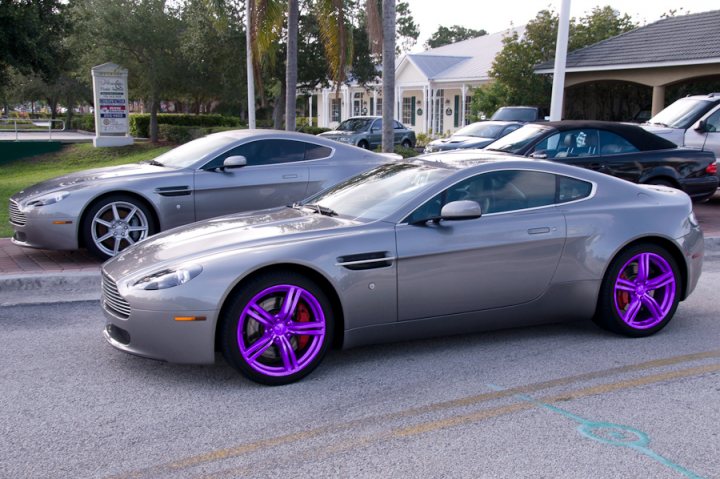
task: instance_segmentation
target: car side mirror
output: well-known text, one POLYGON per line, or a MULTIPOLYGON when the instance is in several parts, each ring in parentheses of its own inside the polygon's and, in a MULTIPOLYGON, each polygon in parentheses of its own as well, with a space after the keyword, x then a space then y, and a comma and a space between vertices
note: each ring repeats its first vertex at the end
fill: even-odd
POLYGON ((223 163, 223 169, 234 168, 238 168, 243 167, 247 165, 247 159, 243 156, 237 155, 235 156, 230 156, 225 159, 223 163))
POLYGON ((477 202, 469 200, 461 200, 447 203, 441 210, 441 220, 466 220, 479 218, 482 214, 482 210, 480 206, 477 202))
POLYGON ((694 130, 700 132, 707 132, 707 121, 705 120, 699 120, 693 127, 694 130))
POLYGON ((547 159, 548 157, 547 153, 543 150, 544 151, 539 151, 533 152, 530 156, 531 158, 538 159, 547 159))

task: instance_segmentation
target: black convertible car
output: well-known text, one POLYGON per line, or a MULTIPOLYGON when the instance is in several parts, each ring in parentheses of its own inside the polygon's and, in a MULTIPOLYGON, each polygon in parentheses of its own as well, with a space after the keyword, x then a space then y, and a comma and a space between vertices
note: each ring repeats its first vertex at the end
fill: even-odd
POLYGON ((714 154, 694 149, 680 147, 635 125, 600 121, 559 121, 526 125, 488 145, 484 151, 508 153, 538 159, 547 159, 599 171, 637 183, 664 185, 682 189, 697 202, 713 196, 718 186, 717 168, 714 154))

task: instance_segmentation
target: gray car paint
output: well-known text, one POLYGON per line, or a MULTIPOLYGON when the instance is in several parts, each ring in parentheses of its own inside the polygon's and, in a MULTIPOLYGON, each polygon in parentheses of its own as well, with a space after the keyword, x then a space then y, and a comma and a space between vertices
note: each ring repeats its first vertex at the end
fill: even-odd
POLYGON ((105 336, 114 347, 130 353, 181 363, 213 363, 215 334, 221 308, 244 279, 266 268, 294 269, 313 276, 341 306, 336 312, 343 347, 571 319, 586 319, 593 315, 602 279, 613 257, 631 242, 643 239, 663 243, 676 257, 686 275, 682 299, 693 291, 702 269, 703 237, 699 227, 691 221, 691 202, 685 193, 668 188, 637 185, 595 172, 560 164, 533 160, 476 161, 472 152, 433 154, 427 161, 443 161, 458 171, 380 220, 368 222, 319 215, 309 210, 281 208, 215 218, 156 235, 120 253, 103 265, 103 275, 116 282, 119 291, 132 307, 130 318, 121 319, 104 307, 107 323, 127 330, 133 341, 122 345, 106 331, 105 336), (500 169, 524 169, 544 171, 583 179, 595 185, 589 198, 559 205, 487 215, 472 220, 446 221, 421 226, 404 224, 403 219, 428 198, 468 176, 500 169), (131 288, 140 278, 159 270, 193 264, 202 265, 203 272, 188 283, 166 290, 149 291, 131 288), (364 270, 349 270, 341 258, 367 252, 385 253, 387 266, 364 270), (206 315, 206 321, 175 322, 173 315, 206 315))
POLYGON ((115 193, 132 194, 152 206, 162 231, 198 220, 235 212, 259 209, 291 203, 356 174, 388 161, 387 157, 357 148, 302 133, 267 130, 239 130, 214 134, 236 137, 233 143, 215 151, 208 151, 188 168, 174 169, 146 164, 136 164, 89 170, 74 173, 33 185, 11 197, 27 217, 26 225, 10 224, 15 231, 26 236, 23 242, 16 238, 12 241, 20 246, 64 250, 79 249, 80 229, 84 212, 100 197, 115 193), (262 166, 250 166, 222 171, 205 171, 203 166, 219 155, 246 142, 264 139, 288 139, 321 145, 331 149, 332 153, 328 158, 262 166), (57 204, 33 208, 27 204, 39 196, 55 191, 69 191, 70 195, 57 204), (70 224, 52 224, 59 221, 70 221, 70 224))

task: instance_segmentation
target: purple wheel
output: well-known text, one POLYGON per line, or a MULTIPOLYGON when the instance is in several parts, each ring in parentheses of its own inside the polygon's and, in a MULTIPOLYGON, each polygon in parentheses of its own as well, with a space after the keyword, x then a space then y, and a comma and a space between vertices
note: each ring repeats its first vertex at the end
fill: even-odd
POLYGON ((276 275, 259 277, 242 289, 242 293, 238 295, 223 321, 223 352, 228 361, 247 377, 257 382, 274 385, 285 384, 298 380, 311 372, 322 359, 328 347, 333 330, 329 302, 320 288, 306 278, 293 274, 276 275))
POLYGON ((601 290, 596 320, 602 326, 619 333, 631 336, 645 336, 655 333, 664 327, 673 316, 679 302, 680 278, 675 260, 663 249, 654 245, 636 245, 626 250, 615 258, 608 271, 601 290))

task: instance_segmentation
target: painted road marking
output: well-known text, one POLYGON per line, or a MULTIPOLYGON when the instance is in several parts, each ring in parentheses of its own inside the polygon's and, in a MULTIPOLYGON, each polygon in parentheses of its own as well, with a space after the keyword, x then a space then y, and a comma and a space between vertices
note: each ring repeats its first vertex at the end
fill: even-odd
MULTIPOLYGON (((701 360, 720 357, 720 350, 713 350, 650 361, 546 381, 524 386, 513 387, 502 391, 495 391, 366 418, 357 419, 338 424, 334 424, 260 440, 228 448, 220 449, 172 462, 113 476, 110 478, 152 478, 164 472, 172 472, 188 469, 199 465, 234 458, 264 448, 279 446, 313 438, 325 434, 332 434, 391 421, 459 407, 477 405, 484 402, 513 396, 519 394, 527 394, 545 389, 631 372, 701 360)), ((703 374, 720 370, 720 365, 714 364, 677 371, 674 371, 628 380, 580 389, 540 399, 547 403, 566 401, 669 380, 703 374)), ((527 403, 516 403, 511 405, 499 407, 468 414, 460 415, 407 427, 395 429, 386 434, 377 436, 377 440, 382 440, 415 435, 530 409, 535 406, 527 403)))

